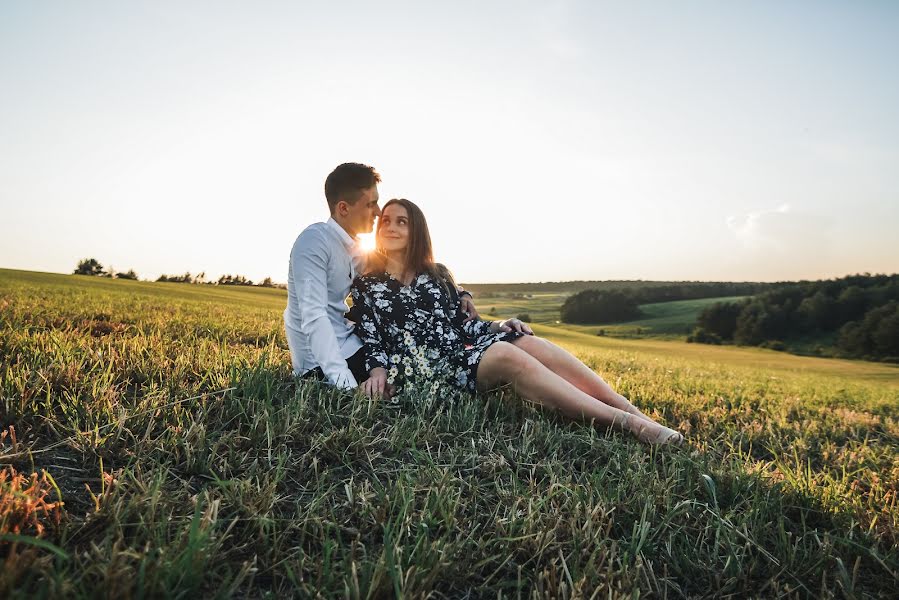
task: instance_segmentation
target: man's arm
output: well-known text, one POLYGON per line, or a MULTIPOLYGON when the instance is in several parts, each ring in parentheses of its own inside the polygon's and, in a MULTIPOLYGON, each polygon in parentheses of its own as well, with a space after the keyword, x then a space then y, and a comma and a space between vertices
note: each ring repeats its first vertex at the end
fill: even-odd
POLYGON ((295 295, 299 304, 298 311, 300 317, 298 325, 301 331, 309 337, 311 350, 315 360, 322 369, 328 381, 338 387, 346 389, 355 388, 357 383, 351 371, 342 357, 335 333, 327 314, 328 306, 327 274, 328 260, 328 250, 320 232, 308 231, 302 234, 292 250, 291 261, 293 268, 295 295))
POLYGON ((468 316, 463 322, 467 323, 467 322, 481 318, 474 304, 471 293, 460 286, 457 286, 457 291, 460 297, 461 301, 460 311, 468 314, 468 316))

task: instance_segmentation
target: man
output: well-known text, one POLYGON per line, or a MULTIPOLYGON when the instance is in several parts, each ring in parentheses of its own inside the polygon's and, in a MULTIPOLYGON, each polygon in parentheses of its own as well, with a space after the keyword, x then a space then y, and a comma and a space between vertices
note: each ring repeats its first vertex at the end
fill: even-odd
MULTIPOLYGON (((365 255, 355 238, 358 234, 371 232, 376 218, 380 215, 378 185, 382 179, 373 167, 357 163, 345 163, 338 166, 325 180, 325 194, 331 216, 327 222, 310 225, 299 235, 291 251, 288 276, 288 303, 284 315, 285 327, 294 373, 300 376, 321 379, 343 389, 352 389, 367 379, 364 350, 358 337, 353 334, 353 324, 345 319, 346 301, 353 279, 365 270, 365 255)), ((468 295, 463 298, 463 309, 474 318, 478 315, 468 295)))

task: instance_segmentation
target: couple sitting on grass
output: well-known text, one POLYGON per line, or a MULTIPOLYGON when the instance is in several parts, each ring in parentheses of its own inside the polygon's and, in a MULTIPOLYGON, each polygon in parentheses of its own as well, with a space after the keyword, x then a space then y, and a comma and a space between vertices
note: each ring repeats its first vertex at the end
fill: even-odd
POLYGON ((407 199, 392 199, 379 209, 379 173, 367 165, 348 163, 338 166, 325 180, 325 194, 332 216, 327 222, 312 224, 300 234, 291 250, 288 283, 288 305, 283 316, 295 375, 326 381, 345 390, 357 387, 367 395, 389 397, 406 385, 419 385, 436 393, 443 385, 474 393, 509 384, 521 398, 560 410, 569 417, 592 420, 597 426, 621 429, 650 444, 681 443, 681 434, 650 419, 574 356, 548 341, 534 336, 529 326, 517 319, 481 321, 468 293, 457 286, 447 268, 434 262, 428 226, 419 207, 407 199), (358 234, 371 232, 377 217, 376 250, 367 256, 355 240, 358 234), (352 308, 347 312, 346 296, 352 295, 352 308))

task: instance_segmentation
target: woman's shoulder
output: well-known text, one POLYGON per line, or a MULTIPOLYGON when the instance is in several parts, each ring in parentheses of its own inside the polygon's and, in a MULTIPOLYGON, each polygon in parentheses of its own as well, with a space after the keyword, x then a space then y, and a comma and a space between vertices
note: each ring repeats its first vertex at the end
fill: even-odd
POLYGON ((434 275, 432 278, 434 282, 447 289, 447 291, 455 291, 455 281, 453 276, 448 267, 441 263, 434 263, 434 275))

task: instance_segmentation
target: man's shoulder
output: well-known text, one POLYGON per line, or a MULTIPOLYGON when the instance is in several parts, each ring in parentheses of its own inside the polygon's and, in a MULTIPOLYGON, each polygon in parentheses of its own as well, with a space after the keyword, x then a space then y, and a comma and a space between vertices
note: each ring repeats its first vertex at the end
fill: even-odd
POLYGON ((298 239, 303 239, 308 238, 312 239, 317 238, 329 238, 329 228, 327 222, 317 222, 308 226, 299 234, 298 239))
POLYGON ((301 248, 305 249, 316 248, 326 248, 330 246, 332 240, 327 223, 321 222, 315 223, 308 226, 299 234, 294 243, 294 250, 301 248))

